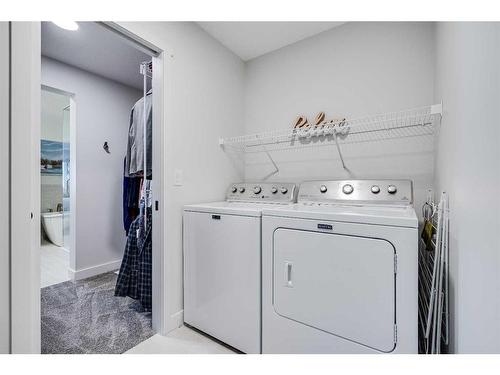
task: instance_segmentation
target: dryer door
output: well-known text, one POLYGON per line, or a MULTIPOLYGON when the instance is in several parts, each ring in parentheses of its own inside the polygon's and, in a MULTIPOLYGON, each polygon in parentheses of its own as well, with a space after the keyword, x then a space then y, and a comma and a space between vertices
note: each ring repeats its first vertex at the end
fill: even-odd
POLYGON ((274 250, 273 301, 274 309, 279 315, 305 325, 384 352, 391 352, 395 346, 395 250, 391 243, 386 240, 336 234, 279 228, 274 232, 274 250))

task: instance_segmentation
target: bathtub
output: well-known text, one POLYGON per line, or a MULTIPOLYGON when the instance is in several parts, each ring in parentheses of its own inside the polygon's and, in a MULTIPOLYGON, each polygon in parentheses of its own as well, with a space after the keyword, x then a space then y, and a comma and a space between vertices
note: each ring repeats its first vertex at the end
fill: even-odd
POLYGON ((54 245, 61 247, 64 245, 63 230, 63 212, 49 212, 41 214, 43 228, 49 239, 54 245))

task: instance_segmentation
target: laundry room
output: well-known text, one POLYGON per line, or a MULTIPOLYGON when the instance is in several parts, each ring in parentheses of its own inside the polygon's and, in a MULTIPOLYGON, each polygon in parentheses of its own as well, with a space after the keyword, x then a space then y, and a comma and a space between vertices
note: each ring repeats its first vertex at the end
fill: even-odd
POLYGON ((9 314, 11 352, 58 354, 385 354, 500 354, 500 243, 496 233, 500 227, 499 168, 500 22, 462 22, 204 21, 192 22, 101 21, 43 22, 10 24, 14 65, 11 71, 13 106, 23 94, 32 109, 12 117, 11 136, 19 146, 37 145, 11 149, 12 168, 17 171, 23 163, 37 166, 12 176, 11 186, 24 186, 8 196, 18 204, 10 217, 12 235, 9 292, 21 297, 10 300, 9 311, 19 308, 20 314, 9 314), (36 225, 15 215, 29 211, 36 225), (28 264, 32 272, 20 274, 28 264), (29 236, 18 235, 30 227, 29 236))
MULTIPOLYGON (((434 23, 354 23, 322 24, 313 25, 325 31, 260 56, 247 49, 245 70, 244 132, 241 136, 221 138, 221 148, 231 159, 243 158, 245 184, 234 184, 228 192, 227 202, 186 206, 184 214, 184 322, 244 352, 251 353, 324 353, 417 352, 418 271, 417 218, 409 215, 408 207, 415 207, 418 216, 433 184, 434 159, 433 128, 439 125, 442 105, 434 99, 434 23), (398 206, 402 207, 400 228, 410 228, 403 247, 415 240, 412 249, 397 249, 399 274, 394 282, 397 241, 392 234, 379 232, 371 225, 388 226, 395 219, 398 206), (236 334, 226 323, 239 318, 248 323, 245 331, 241 326, 236 334), (368 242, 368 238, 384 238, 388 243, 368 242), (331 305, 321 292, 323 287, 335 304, 331 305), (371 311, 370 317, 355 315, 355 311, 371 311), (246 264, 245 271, 234 275, 240 263, 246 264), (349 254, 333 251, 339 247, 350 248, 349 254), (248 302, 233 304, 243 293, 248 302), (248 222, 243 230, 237 216, 248 222), (322 253, 321 246, 332 249, 330 254, 322 253), (362 224, 368 224, 365 231, 355 230, 362 224), (261 238, 261 244, 252 244, 252 238, 261 238), (249 322, 263 330, 260 336, 249 322), (377 210, 389 205, 388 214, 377 210), (253 340, 243 335, 255 331, 253 340), (261 223, 248 217, 253 215, 261 218, 261 223), (349 236, 358 236, 360 241, 349 240, 349 236), (325 275, 332 272, 332 279, 328 282, 325 275), (357 223, 350 230, 345 223, 357 223), (256 311, 250 311, 252 297, 256 311), (216 281, 211 276, 215 271, 219 276, 216 281), (292 204, 291 214, 284 207, 292 204), (346 262, 340 268, 334 266, 339 262, 346 262), (335 285, 349 285, 336 290, 335 285), (309 254, 302 259, 301 250, 309 254), (362 205, 370 207, 365 214, 362 205), (359 298, 350 298, 354 291, 359 298), (310 210, 301 204, 311 204, 310 210), (306 218, 303 226, 298 220, 306 218), (303 217, 296 212, 303 209, 303 217), (380 319, 375 318, 380 308, 380 319)), ((214 35, 228 36, 229 25, 201 23, 201 27, 214 35)), ((267 35, 276 35, 278 25, 260 25, 267 35)))
POLYGON ((205 126, 203 147, 214 151, 212 167, 206 168, 207 157, 193 169, 191 149, 186 149, 173 168, 173 205, 178 213, 184 207, 183 229, 171 234, 183 239, 183 319, 185 326, 196 329, 240 351, 251 353, 436 353, 497 352, 497 338, 488 327, 499 324, 494 317, 468 308, 470 301, 498 312, 498 301, 489 299, 486 292, 496 280, 498 240, 491 235, 499 216, 491 212, 491 221, 471 221, 465 211, 476 212, 488 202, 483 198, 499 177, 496 171, 499 151, 478 147, 478 142, 492 145, 499 132, 493 125, 493 98, 498 98, 498 88, 489 82, 500 73, 491 64, 499 58, 497 49, 490 50, 499 25, 423 22, 314 24, 315 34, 279 48, 269 46, 283 28, 289 37, 300 28, 307 35, 307 24, 202 23, 198 25, 244 60, 243 121, 229 122, 232 126, 215 133, 205 126), (371 245, 338 237, 331 243, 323 237, 279 238, 274 231, 282 227, 366 238, 380 238, 389 242, 371 245), (486 189, 473 200, 459 198, 466 186, 472 187, 473 164, 493 173, 481 177, 488 181, 477 188, 486 189), (357 251, 380 248, 380 254, 372 259, 363 253, 338 255, 321 254, 323 240, 326 247, 351 246, 357 251), (481 233, 481 246, 473 256, 492 261, 489 266, 472 261, 468 234, 456 230, 467 223, 467 232, 481 233), (468 118, 482 112, 484 130, 468 136, 464 133, 468 118), (218 193, 203 192, 210 168, 216 168, 218 193), (474 76, 475 97, 461 96, 452 87, 469 84, 474 76), (330 305, 320 291, 324 287, 338 303, 345 302, 345 311, 330 305), (319 251, 317 260, 301 259, 299 243, 303 243, 302 251, 319 251), (329 273, 324 262, 337 272, 330 280, 315 273, 329 273), (260 51, 249 41, 266 34, 260 51), (378 262, 386 262, 386 276, 373 269, 378 262), (260 237, 257 217, 261 216, 260 246, 247 236, 260 237), (183 187, 175 183, 180 170, 185 179, 183 187), (232 164, 229 169, 218 162, 221 155, 232 164), (471 285, 481 286, 482 293, 470 292, 471 285), (335 268, 336 260, 345 259, 345 267, 335 268), (248 302, 238 304, 244 289, 248 302), (376 230, 393 226, 393 234, 376 230), (283 244, 284 254, 276 252, 280 240, 283 244), (485 314, 473 327, 468 322, 485 314), (302 306, 319 306, 319 312, 302 306), (356 290, 359 300, 348 297, 356 290), (334 291, 333 285, 349 285, 334 291), (372 321, 362 314, 370 310, 372 321), (366 232, 356 229, 367 223, 366 232), (286 206, 298 200, 287 213, 286 206), (344 319, 355 310, 361 313, 344 319), (382 320, 375 318, 379 307, 382 320), (252 327, 261 326, 260 344, 258 330, 252 327), (251 258, 260 250, 261 258, 251 258), (409 231, 400 238, 403 227, 409 231), (363 329, 360 321, 369 322, 363 329))
MULTIPOLYGON (((259 300, 254 289, 259 278, 240 284, 246 274, 233 275, 240 261, 261 271, 261 320, 255 315, 253 322, 260 321, 262 330, 260 351, 264 353, 372 352, 455 353, 493 349, 496 341, 484 320, 472 329, 466 322, 479 312, 468 311, 469 299, 489 305, 495 312, 499 307, 486 294, 466 293, 470 283, 486 286, 496 278, 495 241, 486 228, 499 220, 493 213, 490 222, 470 223, 485 245, 479 252, 494 263, 487 267, 477 265, 480 278, 472 278, 474 263, 461 263, 470 256, 460 235, 452 230, 466 218, 454 210, 473 203, 457 202, 457 181, 468 186, 473 174, 467 174, 467 164, 458 169, 456 163, 468 155, 468 163, 481 160, 482 167, 492 172, 498 160, 492 148, 473 151, 474 138, 463 137, 464 118, 479 111, 477 100, 484 100, 485 116, 492 116, 492 97, 498 97, 498 89, 488 84, 490 76, 499 77, 489 59, 459 58, 464 56, 487 54, 499 26, 491 24, 401 23, 354 23, 324 25, 326 31, 259 56, 244 40, 244 33, 237 42, 229 36, 246 26, 233 24, 201 23, 202 27, 245 59, 244 130, 236 136, 222 134, 219 143, 222 150, 244 173, 243 184, 228 185, 225 203, 200 204, 186 207, 184 215, 184 322, 244 351, 241 331, 235 336, 225 324, 233 311, 234 319, 250 312, 228 307, 245 286, 259 300), (398 249, 387 258, 388 275, 397 274, 395 282, 389 278, 386 287, 395 290, 391 304, 396 312, 387 323, 387 345, 384 350, 358 331, 363 316, 351 317, 353 321, 338 319, 321 295, 313 297, 323 284, 338 303, 358 287, 368 268, 384 256, 371 259, 362 253, 350 261, 358 267, 345 265, 330 282, 312 277, 328 259, 302 265, 308 269, 301 274, 299 253, 276 253, 278 239, 266 228, 269 221, 275 229, 299 225, 292 221, 277 222, 279 216, 323 220, 328 220, 320 211, 331 211, 330 223, 317 222, 316 232, 343 232, 336 222, 364 223, 359 218, 365 215, 367 224, 387 225, 399 215, 394 210, 399 206, 407 207, 399 213, 402 227, 412 227, 408 250, 398 249), (235 233, 252 231, 228 227, 217 228, 237 215, 259 200, 262 214, 261 261, 232 253, 237 244, 253 245, 235 233), (462 98, 451 88, 474 73, 476 85, 485 87, 465 106, 456 106, 462 98), (463 337, 478 331, 490 340, 473 343, 463 337), (299 204, 287 214, 282 205, 298 199, 299 204), (449 64, 458 64, 455 76, 441 69, 449 64), (349 287, 336 293, 332 290, 334 283, 348 283, 349 287), (317 206, 299 215, 300 202, 317 206), (324 306, 322 311, 298 308, 307 302, 311 306, 324 306), (232 279, 234 291, 228 290, 226 305, 221 299, 232 279), (283 312, 278 311, 279 289, 283 291, 283 312), (341 272, 356 269, 363 273, 349 277, 341 272), (310 281, 312 290, 302 289, 293 282, 294 274, 304 289, 310 281), (302 340, 302 345, 294 345, 293 328, 302 340), (473 69, 475 63, 484 65, 483 76, 473 69), (372 211, 373 207, 390 207, 387 213, 372 211), (317 314, 328 314, 328 321, 314 320, 317 314), (321 334, 307 337, 306 326, 321 334), (279 207, 266 212, 266 204, 278 203, 279 207), (218 322, 217 307, 227 314, 218 322), (443 261, 434 263, 434 253, 441 254, 443 261), (484 39, 477 45, 472 41, 483 33, 484 39), (219 273, 219 280, 211 284, 213 272, 219 273), (325 332, 342 339, 329 341, 325 332), (385 217, 380 221, 369 220, 372 215, 385 217), (203 252, 216 247, 211 258, 203 252), (403 320, 411 316, 407 328, 402 327, 403 320), (455 113, 453 125, 449 122, 450 111, 455 113), (465 33, 472 39, 459 43, 465 33), (266 312, 266 297, 273 307, 266 312), (350 332, 344 328, 347 324, 357 328, 350 332), (467 146, 459 150, 457 145, 467 141, 467 146), (229 269, 225 278, 220 268, 229 269), (436 293, 442 295, 438 300, 431 296, 436 293), (277 320, 280 315, 285 322, 281 325, 277 320), (356 206, 367 206, 369 213, 356 206), (215 289, 222 291, 208 298, 215 289), (430 234, 422 233, 431 226, 430 234), (210 305, 217 300, 221 305, 210 305)), ((376 311, 376 305, 387 306, 389 301, 372 289, 368 295, 380 297, 375 299, 345 300, 348 311, 376 311)), ((303 251, 312 252, 322 239, 309 238, 304 244, 303 251)), ((276 36, 275 24, 259 25, 259 32, 276 36)), ((483 177, 491 182, 481 185, 484 190, 498 179, 498 173, 483 177)), ((384 324, 374 319, 365 329, 365 333, 376 327, 384 324)), ((303 240, 282 239, 289 247, 303 240)), ((371 231, 354 232, 349 235, 364 237, 371 231)), ((374 273, 371 277, 381 282, 383 277, 374 273)), ((383 238, 382 233, 372 233, 375 238, 383 238)), ((253 207, 248 208, 246 215, 252 216, 253 207)), ((486 121, 481 126, 491 127, 493 123, 486 121)), ((490 128, 489 133, 498 135, 498 130, 490 128)), ((498 54, 492 53, 490 59, 498 59, 498 54)), ((364 247, 361 241, 354 250, 364 247)), ((397 240, 388 240, 394 247, 397 240)))

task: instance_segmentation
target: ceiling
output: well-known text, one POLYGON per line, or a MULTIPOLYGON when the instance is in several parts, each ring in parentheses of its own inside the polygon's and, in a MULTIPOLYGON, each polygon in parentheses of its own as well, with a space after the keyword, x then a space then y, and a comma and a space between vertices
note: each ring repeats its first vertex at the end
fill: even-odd
POLYGON ((335 27, 340 26, 344 22, 198 22, 198 25, 229 49, 231 50, 243 60, 246 61, 281 48, 335 27))
MULTIPOLYGON (((139 65, 142 61, 149 60, 150 56, 145 54, 117 35, 94 22, 78 22, 80 28, 76 31, 70 31, 59 28, 51 22, 42 22, 42 55, 46 56, 79 68, 135 88, 142 89, 143 77, 139 73, 139 65)), ((198 22, 198 25, 245 61, 249 60, 330 29, 339 26, 343 22, 198 22)))
POLYGON ((42 55, 58 60, 65 63, 135 88, 142 89, 143 85, 143 77, 139 72, 139 63, 152 58, 140 51, 116 34, 93 22, 78 22, 80 28, 75 31, 68 31, 58 27, 50 22, 42 22, 42 55))

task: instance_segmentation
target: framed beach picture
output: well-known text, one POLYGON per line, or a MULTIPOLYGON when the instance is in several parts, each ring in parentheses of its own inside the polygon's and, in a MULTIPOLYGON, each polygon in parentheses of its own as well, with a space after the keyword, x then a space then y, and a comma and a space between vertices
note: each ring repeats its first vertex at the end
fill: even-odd
POLYGON ((41 175, 62 175, 63 171, 63 142, 47 140, 41 139, 41 175))

